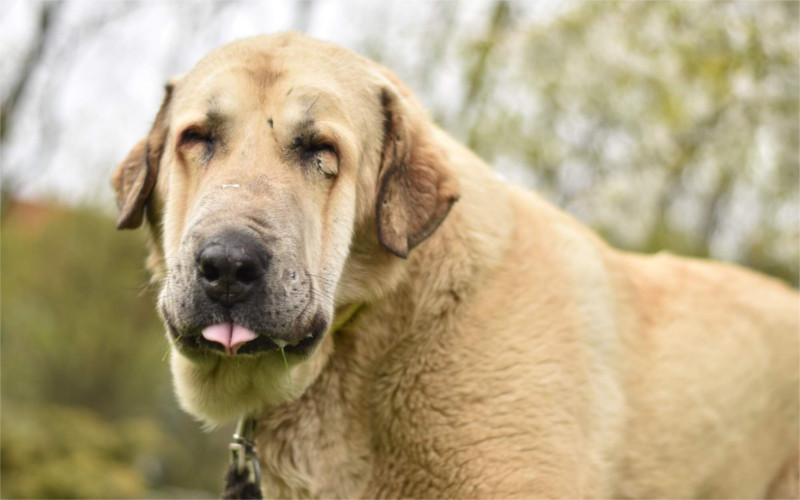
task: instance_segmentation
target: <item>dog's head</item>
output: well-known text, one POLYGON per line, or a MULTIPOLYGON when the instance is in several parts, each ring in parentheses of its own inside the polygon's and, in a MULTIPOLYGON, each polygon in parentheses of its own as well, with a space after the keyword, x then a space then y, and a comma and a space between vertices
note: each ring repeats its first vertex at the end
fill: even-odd
POLYGON ((218 49, 201 60, 189 73, 171 80, 149 136, 137 143, 112 178, 120 211, 117 228, 133 229, 146 219, 152 235, 151 263, 163 282, 158 307, 173 343, 172 368, 180 401, 189 412, 215 423, 291 398, 280 347, 288 357, 296 397, 314 380, 333 346, 329 333, 336 312, 373 298, 382 285, 381 268, 394 266, 439 226, 457 197, 457 183, 430 139, 432 128, 418 104, 384 68, 343 49, 293 33, 244 39, 218 49))

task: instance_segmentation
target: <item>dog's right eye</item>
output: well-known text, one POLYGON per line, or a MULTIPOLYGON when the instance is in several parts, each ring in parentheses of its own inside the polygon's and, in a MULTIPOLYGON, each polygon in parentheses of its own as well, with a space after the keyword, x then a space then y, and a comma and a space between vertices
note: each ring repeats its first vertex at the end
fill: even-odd
POLYGON ((199 130, 193 129, 188 129, 182 134, 181 139, 181 143, 200 142, 210 141, 211 139, 210 135, 206 133, 199 130))
POLYGON ((197 127, 190 127, 182 132, 178 141, 178 148, 181 153, 186 155, 200 149, 202 154, 201 161, 208 162, 213 155, 216 147, 216 142, 214 138, 209 132, 197 127))

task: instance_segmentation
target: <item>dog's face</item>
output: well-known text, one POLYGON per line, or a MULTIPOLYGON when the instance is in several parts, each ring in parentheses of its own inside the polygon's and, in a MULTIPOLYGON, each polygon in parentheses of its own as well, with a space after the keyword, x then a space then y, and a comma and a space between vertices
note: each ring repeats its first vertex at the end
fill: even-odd
POLYGON ((242 40, 212 52, 187 74, 172 81, 149 137, 139 142, 116 171, 113 181, 121 211, 118 228, 136 228, 146 216, 154 239, 151 260, 164 276, 158 307, 174 346, 172 364, 178 395, 186 410, 209 421, 222 421, 298 395, 314 380, 334 345, 328 334, 338 306, 347 308, 369 299, 369 266, 396 261, 433 232, 456 199, 457 186, 435 150, 426 145, 426 123, 416 105, 381 67, 347 51, 293 33, 242 40), (289 393, 281 347, 290 362, 294 395, 289 393), (356 264, 352 246, 377 255, 356 264), (357 269, 361 276, 344 276, 348 269, 357 269), (360 285, 340 286, 347 279, 360 285))

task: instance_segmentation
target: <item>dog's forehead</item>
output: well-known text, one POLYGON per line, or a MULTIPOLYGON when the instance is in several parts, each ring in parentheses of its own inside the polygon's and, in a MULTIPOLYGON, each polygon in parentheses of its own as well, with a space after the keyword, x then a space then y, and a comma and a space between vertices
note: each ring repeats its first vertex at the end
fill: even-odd
POLYGON ((278 81, 287 79, 330 80, 334 83, 353 72, 365 69, 364 58, 351 51, 332 44, 294 33, 285 33, 278 35, 266 35, 239 40, 215 49, 200 60, 190 73, 203 75, 212 79, 223 73, 234 71, 248 77, 251 82, 264 86, 268 86, 278 81))
POLYGON ((240 101, 264 100, 266 94, 274 92, 275 86, 285 75, 285 71, 276 70, 271 62, 272 58, 266 54, 252 53, 227 59, 223 63, 210 66, 202 61, 191 70, 181 81, 177 88, 175 106, 179 108, 196 106, 222 108, 230 108, 240 101))
POLYGON ((211 109, 224 113, 234 113, 243 107, 247 110, 273 108, 287 104, 302 109, 314 108, 318 111, 356 105, 358 96, 365 96, 366 92, 355 92, 354 77, 359 74, 364 75, 362 83, 368 85, 370 72, 359 56, 347 50, 294 33, 280 36, 263 36, 238 41, 215 50, 202 59, 181 81, 176 92, 175 107, 179 112, 194 109, 200 112, 211 109), (346 86, 351 92, 342 92, 346 86))

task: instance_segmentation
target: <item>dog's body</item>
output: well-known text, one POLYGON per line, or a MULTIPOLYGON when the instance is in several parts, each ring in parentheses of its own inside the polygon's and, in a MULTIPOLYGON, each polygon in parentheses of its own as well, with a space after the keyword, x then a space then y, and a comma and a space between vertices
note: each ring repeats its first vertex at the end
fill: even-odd
MULTIPOLYGON (((155 237, 154 262, 166 263, 167 283, 159 305, 177 348, 172 360, 178 394, 185 409, 209 421, 222 421, 248 411, 259 414, 257 442, 265 495, 284 497, 724 497, 797 496, 800 301, 796 293, 779 282, 736 267, 659 255, 648 258, 612 250, 577 222, 533 195, 506 185, 483 162, 430 123, 408 92, 380 67, 345 51, 294 34, 243 40, 221 51, 259 74, 258 85, 279 88, 246 110, 270 106, 314 72, 294 69, 280 54, 294 46, 315 66, 315 53, 337 62, 324 70, 347 75, 313 83, 337 98, 342 107, 314 101, 314 119, 321 127, 347 124, 335 131, 335 158, 310 148, 324 177, 308 171, 293 177, 274 166, 255 173, 242 168, 252 149, 264 148, 255 163, 270 157, 271 146, 253 137, 237 146, 237 121, 230 119, 217 146, 192 160, 197 138, 181 130, 191 102, 222 75, 198 77, 225 65, 213 54, 178 84, 174 104, 167 98, 149 139, 132 152, 114 179, 122 209, 120 227, 134 227, 146 201, 155 237), (271 253, 269 269, 281 268, 283 280, 305 265, 312 299, 297 296, 303 310, 290 322, 299 328, 266 334, 249 315, 253 304, 231 304, 229 295, 206 307, 221 311, 210 320, 181 301, 202 301, 187 268, 209 248, 195 242, 219 237, 210 227, 253 223, 257 234, 268 232, 270 218, 253 218, 254 209, 281 196, 262 189, 267 180, 321 201, 321 216, 300 218, 306 259, 281 262, 277 250, 271 253), (236 334, 271 338, 275 344, 301 345, 309 328, 315 332, 313 349, 290 355, 294 394, 288 394, 282 362, 271 344, 261 350, 227 357, 213 342, 223 343, 228 354, 237 353, 236 334), (234 329, 226 341, 205 333, 218 320, 234 329), (336 312, 358 310, 334 335, 329 333, 336 312), (224 222, 213 218, 217 210, 226 210, 224 222)), ((269 127, 264 134, 280 128, 270 109, 269 127)), ((206 269, 201 272, 207 294, 213 294, 206 269)), ((267 298, 277 287, 265 277, 267 298)), ((285 149, 276 163, 291 164, 285 149)), ((297 307, 289 296, 285 309, 297 307)))
POLYGON ((504 185, 478 159, 443 137, 460 174, 461 198, 441 228, 409 256, 406 280, 379 302, 362 311, 340 334, 328 368, 300 401, 262 415, 259 454, 270 477, 264 484, 266 495, 337 497, 644 497, 755 498, 766 495, 773 480, 797 454, 798 408, 797 297, 781 284, 734 267, 663 256, 645 257, 615 252, 566 215, 529 194, 504 185))

